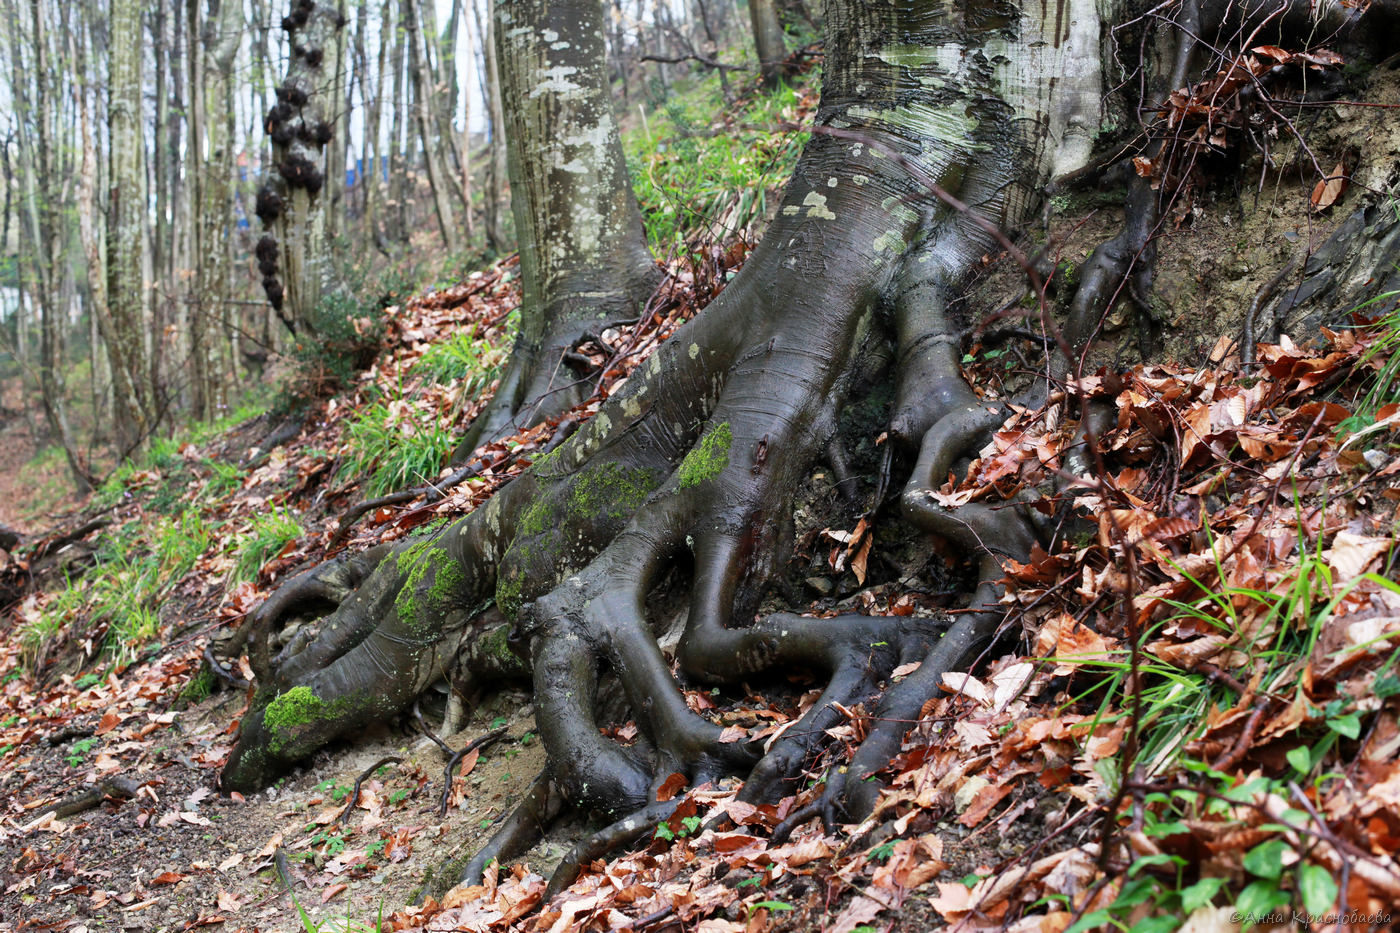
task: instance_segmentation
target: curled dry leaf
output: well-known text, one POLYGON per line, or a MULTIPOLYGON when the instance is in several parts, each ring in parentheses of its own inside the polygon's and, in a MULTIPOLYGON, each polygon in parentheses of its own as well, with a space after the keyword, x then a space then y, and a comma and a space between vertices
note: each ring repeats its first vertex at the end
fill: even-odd
POLYGON ((1314 211, 1320 212, 1334 205, 1345 191, 1349 180, 1346 174, 1346 168, 1344 163, 1339 162, 1328 176, 1318 181, 1314 187, 1310 197, 1310 202, 1314 211))

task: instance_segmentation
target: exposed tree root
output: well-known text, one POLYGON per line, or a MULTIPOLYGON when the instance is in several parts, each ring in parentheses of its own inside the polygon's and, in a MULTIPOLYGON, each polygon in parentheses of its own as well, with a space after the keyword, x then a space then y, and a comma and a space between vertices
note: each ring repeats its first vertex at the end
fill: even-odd
POLYGON ((679 800, 652 803, 615 822, 578 843, 565 857, 552 875, 543 898, 547 901, 569 886, 577 877, 583 865, 638 840, 654 831, 658 823, 667 819, 676 811, 679 800))
POLYGON ((563 804, 558 794, 553 792, 548 772, 543 772, 534 779, 521 802, 512 812, 486 845, 470 860, 459 881, 465 884, 480 883, 486 866, 494 861, 499 863, 525 852, 541 837, 545 829, 561 812, 563 804))
MULTIPOLYGON (((894 13, 880 4, 833 4, 834 28, 857 64, 829 68, 819 123, 853 125, 880 142, 866 146, 852 130, 814 135, 772 228, 738 277, 704 312, 663 344, 589 422, 470 516, 422 538, 303 574, 269 600, 248 627, 259 687, 221 781, 224 789, 252 789, 331 740, 403 710, 443 675, 464 689, 481 680, 528 673, 549 770, 466 873, 475 880, 488 860, 518 851, 562 803, 600 812, 617 821, 574 851, 549 888, 555 892, 577 866, 650 828, 673 803, 657 804, 657 789, 676 772, 694 786, 730 775, 747 776, 743 797, 755 802, 785 795, 854 705, 873 710, 873 724, 847 768, 830 773, 820 798, 779 827, 780 836, 805 819, 862 820, 873 809, 884 770, 947 673, 972 666, 997 634, 1003 560, 1026 560, 1039 534, 1023 503, 942 505, 934 492, 960 471, 1008 414, 1002 403, 981 399, 961 376, 959 333, 945 309, 967 273, 994 245, 987 218, 1016 219, 1031 203, 1016 167, 1026 148, 988 69, 947 81, 933 54, 886 67, 873 39, 894 13), (898 500, 903 521, 952 544, 977 563, 979 582, 968 607, 944 621, 846 615, 822 620, 781 613, 755 618, 762 595, 789 555, 792 493, 831 449, 841 411, 892 343, 897 390, 889 419, 890 437, 918 460, 898 500), (819 701, 766 750, 755 742, 726 742, 722 728, 689 708, 681 684, 738 684, 757 675, 797 668, 825 678, 819 701), (678 678, 660 644, 663 621, 648 617, 647 596, 674 568, 691 574, 688 608, 675 650, 678 678), (946 90, 970 123, 948 139, 915 116, 933 84, 946 90), (620 712, 603 708, 607 685, 615 684, 640 736, 628 746, 599 729, 620 712), (273 656, 273 631, 315 607, 331 610, 318 624, 301 624, 273 656), (916 176, 954 187, 964 211, 934 205, 916 176), (862 102, 879 99, 908 105, 870 112, 862 102), (920 667, 895 683, 893 670, 915 660, 920 667)), ((1089 258, 1062 332, 1042 335, 1061 355, 1047 367, 1052 383, 1072 372, 1128 275, 1128 293, 1144 304, 1151 287, 1151 237, 1161 213, 1157 193, 1141 180, 1132 186, 1125 230, 1089 258)), ((1073 474, 1088 472, 1106 414, 1081 412, 1080 448, 1065 459, 1073 474)), ((910 48, 944 42, 936 14, 901 23, 910 48)), ((502 392, 521 399, 539 391, 534 375, 510 375, 502 392)), ((1003 40, 1001 20, 991 16, 960 41, 1003 40)), ((1185 75, 1196 29, 1176 49, 1173 76, 1185 75)), ((1043 385, 1020 401, 1028 405, 1051 393, 1073 400, 1059 385, 1043 385)))

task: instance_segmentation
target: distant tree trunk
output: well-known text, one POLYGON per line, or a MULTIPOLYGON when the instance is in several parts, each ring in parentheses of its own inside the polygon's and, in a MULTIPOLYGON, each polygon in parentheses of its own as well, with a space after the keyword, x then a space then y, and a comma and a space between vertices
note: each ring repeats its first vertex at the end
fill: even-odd
MULTIPOLYGON (((403 6, 399 5, 399 25, 392 30, 393 50, 391 57, 394 76, 392 119, 390 137, 390 205, 393 209, 393 238, 400 242, 406 241, 408 234, 409 169, 412 164, 409 158, 406 123, 406 98, 407 88, 404 46, 406 35, 403 6)), ((386 18, 385 29, 389 29, 389 22, 386 18)))
MULTIPOLYGON (((325 150, 326 172, 325 190, 323 194, 327 241, 333 244, 339 242, 343 235, 346 212, 345 194, 347 173, 347 156, 350 138, 350 110, 347 100, 347 45, 342 27, 333 32, 325 50, 325 65, 330 71, 326 96, 330 105, 327 119, 333 127, 333 138, 325 150)), ((341 23, 347 22, 345 0, 339 0, 336 13, 341 23)))
MULTIPOLYGON (((97 220, 100 215, 96 193, 99 183, 98 156, 93 135, 89 90, 84 80, 74 81, 73 91, 78 113, 81 159, 77 179, 77 218, 80 238, 87 265, 89 309, 101 341, 94 339, 91 344, 92 372, 95 377, 99 367, 99 360, 116 338, 107 295, 107 264, 97 220)), ((87 30, 76 42, 70 34, 71 54, 77 64, 77 74, 85 78, 87 73, 86 58, 87 30)), ((113 391, 131 391, 129 384, 124 381, 118 389, 116 382, 128 374, 115 372, 108 361, 107 369, 114 385, 113 391)), ((104 400, 99 392, 93 391, 93 412, 101 411, 104 400)))
POLYGON ((273 167, 258 194, 257 213, 267 231, 258 243, 256 254, 265 293, 286 326, 295 333, 315 333, 314 315, 328 277, 329 260, 325 232, 326 145, 333 140, 340 97, 332 92, 336 85, 332 74, 338 60, 338 37, 346 18, 335 8, 307 0, 296 0, 283 22, 291 50, 286 77, 277 90, 277 102, 268 111, 264 124, 272 142, 273 167))
POLYGON ((62 364, 62 341, 63 301, 59 284, 64 253, 62 230, 64 168, 60 166, 54 143, 57 108, 55 89, 57 77, 51 70, 46 8, 40 0, 31 0, 29 7, 32 43, 26 69, 19 9, 9 5, 4 18, 10 29, 11 72, 11 103, 19 128, 19 171, 23 204, 20 230, 20 269, 30 268, 30 294, 39 311, 40 340, 37 378, 49 433, 63 448, 77 494, 82 495, 91 490, 91 477, 79 454, 67 415, 62 364), (25 263, 26 243, 29 261, 25 263))
POLYGON ((640 214, 633 194, 612 109, 604 47, 604 18, 601 0, 499 0, 496 40, 503 99, 508 102, 508 146, 513 208, 520 247, 523 295, 520 333, 495 398, 469 430, 454 455, 460 461, 483 442, 553 416, 582 400, 586 373, 565 360, 568 354, 610 322, 634 319, 658 282, 659 273, 647 250, 640 214))
POLYGON ((170 176, 173 160, 168 140, 171 122, 168 84, 173 65, 167 34, 170 0, 158 0, 152 17, 151 28, 155 65, 155 106, 153 158, 155 229, 152 245, 152 264, 157 282, 172 280, 170 267, 172 238, 170 208, 170 176))
POLYGON ((484 224, 488 249, 499 255, 508 252, 510 247, 504 227, 504 213, 506 209, 507 149, 498 61, 495 38, 496 28, 494 15, 487 15, 484 31, 478 21, 478 32, 483 34, 484 73, 483 96, 487 102, 489 142, 489 159, 487 173, 487 187, 484 193, 484 224))
POLYGON ((445 246, 450 254, 459 253, 461 246, 461 237, 456 225, 450 194, 450 185, 437 134, 437 121, 434 116, 433 91, 434 87, 429 64, 427 42, 419 0, 404 0, 405 19, 414 87, 415 114, 437 221, 445 246))
POLYGON ((379 44, 375 87, 372 94, 369 85, 369 71, 363 44, 363 33, 357 38, 362 99, 368 107, 368 113, 364 121, 365 129, 362 157, 366 158, 363 225, 372 244, 382 252, 385 248, 380 218, 381 187, 384 156, 380 142, 391 34, 391 0, 384 0, 381 8, 379 44))
POLYGON ((191 173, 195 181, 194 203, 199 205, 193 231, 195 264, 194 290, 189 303, 192 415, 201 420, 212 417, 218 387, 210 337, 216 323, 222 323, 230 296, 230 260, 229 243, 233 229, 233 194, 232 189, 234 128, 230 126, 233 67, 241 34, 241 6, 229 0, 191 0, 188 11, 191 69, 190 144, 198 155, 191 173))
POLYGON ((783 64, 786 58, 784 34, 773 0, 749 0, 749 8, 755 47, 760 66, 763 85, 772 88, 784 77, 783 64))
MULTIPOLYGON (((459 185, 465 216, 465 235, 468 245, 475 240, 476 228, 472 201, 473 193, 473 175, 471 165, 471 141, 470 124, 471 120, 470 95, 467 88, 460 88, 457 76, 455 48, 460 31, 466 35, 466 60, 470 62, 473 56, 471 23, 466 21, 461 7, 466 0, 454 0, 452 27, 449 41, 455 53, 449 58, 445 58, 453 99, 460 97, 462 125, 460 137, 454 150, 458 159, 459 185)), ((457 113, 455 103, 452 112, 457 113)), ((452 131, 448 120, 448 132, 452 131)))
POLYGON ((189 232, 195 274, 189 283, 190 291, 184 304, 186 349, 189 371, 189 411, 196 420, 205 418, 209 409, 209 370, 208 326, 210 301, 220 265, 218 231, 206 212, 212 209, 210 189, 217 186, 217 167, 210 164, 214 142, 208 126, 206 86, 210 77, 205 62, 208 51, 201 37, 205 15, 202 0, 186 0, 186 39, 189 68, 189 106, 186 112, 189 127, 188 140, 195 157, 189 161, 187 173, 191 181, 191 202, 195 207, 191 218, 194 222, 189 232))
POLYGON ((144 271, 146 209, 143 136, 141 125, 142 59, 141 5, 135 0, 117 0, 112 4, 108 97, 109 191, 107 224, 108 260, 108 297, 114 330, 108 348, 114 376, 115 427, 118 450, 126 456, 143 443, 154 427, 148 404, 144 271))

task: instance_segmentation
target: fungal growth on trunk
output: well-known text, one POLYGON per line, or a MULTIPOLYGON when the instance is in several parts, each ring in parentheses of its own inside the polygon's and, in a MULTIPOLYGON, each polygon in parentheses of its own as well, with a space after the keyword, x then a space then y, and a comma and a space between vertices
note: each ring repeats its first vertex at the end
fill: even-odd
MULTIPOLYGON (((257 788, 325 744, 403 710, 443 676, 463 683, 528 671, 549 769, 468 874, 524 845, 536 814, 558 801, 616 816, 616 825, 574 853, 574 864, 655 824, 657 786, 676 771, 697 783, 729 775, 746 776, 743 798, 763 802, 788 793, 845 709, 864 703, 872 727, 847 768, 830 775, 820 801, 788 821, 856 819, 869 813, 881 786, 878 778, 946 672, 967 669, 989 645, 1001 620, 998 583, 1007 557, 1022 561, 1049 532, 1042 514, 1025 501, 944 506, 930 493, 960 469, 1015 405, 1059 404, 1086 443, 1068 458, 1067 474, 1090 472, 1101 413, 1074 411, 1071 385, 1100 317, 1143 257, 1142 212, 1157 210, 1135 188, 1124 235, 1095 255, 1058 327, 1043 317, 1052 351, 1043 377, 1019 399, 986 402, 963 379, 951 302, 983 256, 1009 247, 1003 233, 1031 216, 1047 183, 1089 165, 1109 88, 1099 67, 1113 32, 1097 0, 1068 0, 1053 6, 1004 0, 828 0, 822 96, 813 133, 769 231, 740 273, 710 306, 663 344, 591 420, 477 511, 423 538, 319 567, 286 584, 250 621, 250 654, 259 685, 221 782, 226 790, 257 788), (831 449, 842 414, 872 383, 894 382, 888 434, 915 465, 896 494, 901 519, 977 558, 979 579, 962 610, 939 622, 903 617, 758 615, 760 601, 790 552, 793 493, 831 449), (722 741, 721 728, 688 708, 647 602, 655 586, 678 575, 689 580, 688 610, 673 655, 687 684, 737 684, 770 671, 810 670, 825 686, 819 701, 772 745, 722 741), (602 733, 600 703, 610 682, 641 733, 626 747, 602 733), (290 618, 319 615, 273 655, 267 635, 290 618), (894 669, 917 660, 917 671, 894 682, 894 669)), ((1296 18, 1222 4, 1190 11, 1199 30, 1154 29, 1148 47, 1176 83, 1196 59, 1196 39, 1246 27, 1268 42, 1296 18)), ((530 2, 499 3, 505 46, 532 28, 551 43, 579 43, 580 37, 522 17, 530 2)), ((573 75, 551 65, 521 97, 575 94, 573 75)), ((1338 8, 1333 29, 1348 27, 1361 14, 1338 8)))
POLYGON ((323 68, 327 47, 337 42, 346 20, 333 4, 296 0, 282 22, 290 49, 287 73, 264 120, 264 129, 272 143, 272 171, 257 192, 255 210, 265 232, 256 245, 255 258, 268 302, 291 332, 310 330, 323 276, 323 222, 317 199, 326 182, 324 152, 333 135, 334 104, 326 100, 332 81, 323 68))

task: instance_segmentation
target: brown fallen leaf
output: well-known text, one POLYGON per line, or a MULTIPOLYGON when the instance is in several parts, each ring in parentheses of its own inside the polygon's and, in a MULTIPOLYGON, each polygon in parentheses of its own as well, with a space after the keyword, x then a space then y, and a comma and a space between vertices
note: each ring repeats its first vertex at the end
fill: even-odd
POLYGON ((1313 210, 1319 212, 1332 206, 1340 198, 1347 188, 1348 181, 1345 164, 1339 162, 1327 177, 1318 181, 1311 194, 1310 200, 1313 210))
POLYGON ((237 896, 220 888, 217 894, 216 903, 219 910, 231 912, 236 912, 241 906, 241 902, 237 896))
POLYGON ((174 884, 184 879, 186 875, 171 871, 165 871, 155 876, 150 883, 153 886, 159 885, 174 884))
POLYGON ((336 896, 348 889, 348 884, 344 883, 337 883, 326 888, 321 894, 320 901, 323 904, 327 903, 336 896))

